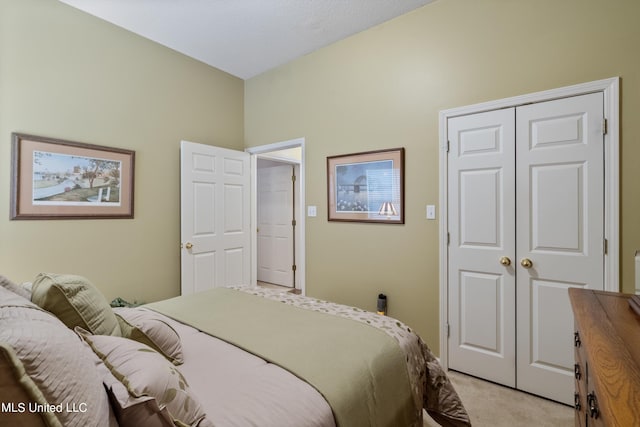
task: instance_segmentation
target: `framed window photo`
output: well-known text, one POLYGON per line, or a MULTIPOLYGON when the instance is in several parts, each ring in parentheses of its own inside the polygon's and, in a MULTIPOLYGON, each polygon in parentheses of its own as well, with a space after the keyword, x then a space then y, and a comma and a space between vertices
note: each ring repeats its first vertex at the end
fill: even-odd
POLYGON ((404 224, 404 148, 390 149, 327 157, 328 199, 328 221, 344 221, 404 224))
POLYGON ((135 151, 16 133, 12 133, 11 211, 11 220, 28 219, 70 219, 133 218, 134 174, 135 151))

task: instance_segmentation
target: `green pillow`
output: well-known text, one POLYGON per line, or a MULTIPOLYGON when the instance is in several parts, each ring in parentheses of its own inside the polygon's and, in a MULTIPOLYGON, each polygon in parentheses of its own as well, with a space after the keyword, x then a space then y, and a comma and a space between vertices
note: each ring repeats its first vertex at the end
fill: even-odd
POLYGON ((107 301, 94 285, 82 276, 62 274, 41 273, 34 279, 31 299, 35 304, 57 316, 67 327, 72 328, 79 326, 93 334, 100 335, 121 335, 121 330, 117 319, 107 301))
MULTIPOLYGON (((38 307, 33 303, 5 289, 0 286, 0 401, 4 404, 10 401, 28 403, 32 401, 40 404, 47 403, 56 407, 69 408, 75 404, 75 408, 86 407, 87 411, 37 411, 45 425, 49 427, 78 426, 99 426, 106 427, 111 425, 109 401, 103 385, 102 377, 96 368, 96 361, 93 352, 79 340, 77 335, 52 314, 38 307), (29 397, 20 396, 14 381, 29 397), (12 372, 6 372, 7 366, 12 372)), ((0 426, 19 425, 27 426, 38 425, 27 417, 23 420, 11 420, 6 417, 12 414, 0 409, 0 426)), ((27 415, 28 407, 25 412, 19 415, 27 415)))
POLYGON ((10 411, 0 411, 0 425, 15 425, 22 421, 24 425, 48 427, 63 427, 52 412, 44 411, 40 413, 25 410, 32 403, 43 405, 49 404, 38 387, 25 371, 25 367, 15 353, 12 347, 0 341, 0 401, 4 405, 12 405, 10 411))

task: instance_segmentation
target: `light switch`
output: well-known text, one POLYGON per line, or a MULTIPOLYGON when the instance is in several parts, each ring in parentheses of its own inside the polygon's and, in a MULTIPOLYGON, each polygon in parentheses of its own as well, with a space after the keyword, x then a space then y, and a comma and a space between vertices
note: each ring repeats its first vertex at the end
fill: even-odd
POLYGON ((315 206, 308 206, 308 217, 316 217, 317 215, 317 207, 315 206))
POLYGON ((426 208, 426 218, 429 219, 434 219, 436 218, 436 214, 435 205, 427 205, 426 208))

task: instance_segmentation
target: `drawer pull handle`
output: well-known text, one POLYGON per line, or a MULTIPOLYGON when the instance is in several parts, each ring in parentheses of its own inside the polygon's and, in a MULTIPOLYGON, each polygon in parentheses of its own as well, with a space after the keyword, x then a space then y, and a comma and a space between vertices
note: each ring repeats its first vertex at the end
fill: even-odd
POLYGON ((597 419, 599 415, 599 411, 595 394, 596 393, 592 392, 587 395, 587 401, 589 409, 589 413, 592 418, 597 419))
POLYGON ((581 407, 580 401, 580 397, 578 393, 574 393, 574 406, 576 411, 580 411, 581 407))
POLYGON ((574 364, 574 372, 576 380, 580 380, 581 378, 581 373, 579 364, 574 364))
POLYGON ((579 347, 581 346, 581 342, 579 334, 580 333, 576 331, 575 333, 574 331, 574 345, 575 347, 579 347))

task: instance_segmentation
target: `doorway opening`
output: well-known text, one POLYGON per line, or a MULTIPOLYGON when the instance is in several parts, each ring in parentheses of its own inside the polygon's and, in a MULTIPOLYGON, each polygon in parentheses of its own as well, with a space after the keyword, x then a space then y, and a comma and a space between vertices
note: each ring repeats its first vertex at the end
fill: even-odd
POLYGON ((305 294, 305 225, 304 208, 305 204, 304 191, 305 186, 304 159, 304 138, 295 139, 246 149, 251 155, 251 221, 254 226, 251 234, 252 268, 252 285, 256 286, 259 281, 270 283, 291 288, 292 292, 305 294), (288 184, 284 182, 285 175, 289 175, 288 184))

